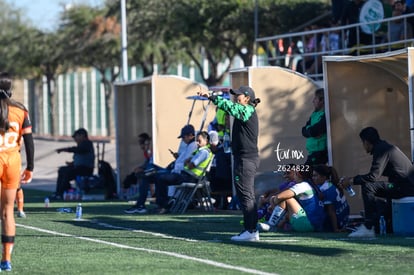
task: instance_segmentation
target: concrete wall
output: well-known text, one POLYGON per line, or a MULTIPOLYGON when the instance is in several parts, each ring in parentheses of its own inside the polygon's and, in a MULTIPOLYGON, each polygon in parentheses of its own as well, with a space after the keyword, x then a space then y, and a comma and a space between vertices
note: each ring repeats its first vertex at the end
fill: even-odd
MULTIPOLYGON (((168 150, 170 148, 174 151, 178 150, 179 144, 181 139, 176 138, 180 135, 181 128, 189 122, 194 125, 195 129, 199 130, 205 113, 208 100, 195 100, 192 114, 190 119, 189 113, 193 105, 193 100, 186 97, 195 96, 198 90, 207 88, 188 79, 175 76, 158 76, 156 75, 139 81, 116 84, 115 102, 116 114, 116 127, 117 165, 119 172, 120 181, 136 166, 140 164, 144 161, 143 154, 138 145, 138 135, 143 132, 149 133, 153 139, 154 162, 158 165, 164 167, 174 160, 171 154, 168 150)), ((211 106, 207 112, 206 122, 203 129, 206 130, 209 122, 214 118, 215 112, 215 108, 211 106)))
POLYGON ((314 96, 314 92, 318 87, 313 81, 305 76, 283 68, 277 67, 249 67, 244 69, 231 72, 231 79, 232 87, 237 88, 242 85, 247 85, 253 88, 257 98, 262 99, 256 108, 259 119, 259 147, 260 161, 259 173, 265 173, 271 171, 277 170, 284 164, 292 163, 303 164, 307 156, 305 145, 306 140, 301 133, 301 129, 305 124, 313 110, 312 100, 314 96), (275 151, 279 148, 279 154, 275 151))

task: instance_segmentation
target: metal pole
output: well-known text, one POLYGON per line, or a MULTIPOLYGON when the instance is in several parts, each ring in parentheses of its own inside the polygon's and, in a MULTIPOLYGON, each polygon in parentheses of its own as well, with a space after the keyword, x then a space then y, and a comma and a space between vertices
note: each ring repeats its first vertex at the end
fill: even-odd
POLYGON ((255 37, 254 46, 253 60, 252 65, 253 65, 257 67, 258 65, 258 55, 257 57, 258 49, 258 45, 257 41, 258 35, 258 0, 255 0, 254 15, 254 39, 255 37))
POLYGON ((200 128, 200 133, 203 130, 204 126, 208 111, 211 101, 212 100, 209 100, 205 109, 205 110, 202 120, 200 128))
POLYGON ((193 111, 195 104, 195 103, 197 99, 194 99, 192 105, 192 106, 189 113, 187 124, 189 124, 192 116, 193 111))
POLYGON ((123 81, 128 81, 128 65, 127 44, 127 33, 126 12, 126 0, 121 0, 121 15, 122 43, 121 49, 122 53, 122 75, 123 81))

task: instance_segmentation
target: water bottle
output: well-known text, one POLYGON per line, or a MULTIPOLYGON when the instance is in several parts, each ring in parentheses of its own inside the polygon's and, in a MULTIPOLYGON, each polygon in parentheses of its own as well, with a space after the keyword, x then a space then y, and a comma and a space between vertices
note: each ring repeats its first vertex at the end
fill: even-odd
POLYGON ((229 153, 231 152, 230 143, 230 138, 227 132, 226 132, 223 137, 223 145, 224 151, 225 153, 229 153))
POLYGON ((384 216, 380 216, 379 225, 380 231, 380 235, 386 235, 386 222, 384 216))
POLYGON ((81 203, 79 203, 76 208, 76 219, 79 220, 82 218, 82 207, 81 203))
POLYGON ((284 216, 286 212, 285 209, 281 208, 278 204, 274 209, 272 213, 272 214, 269 219, 268 224, 272 226, 277 226, 277 224, 281 221, 284 216))
POLYGON ((346 189, 350 197, 356 196, 355 195, 356 193, 355 192, 351 185, 349 185, 346 189))
POLYGON ((45 204, 45 208, 48 208, 49 206, 50 201, 48 197, 46 197, 44 201, 45 204))
MULTIPOLYGON (((356 194, 354 190, 350 184, 349 186, 345 188, 351 198, 352 197, 356 195, 356 194)), ((340 179, 340 183, 341 183, 345 180, 344 179, 342 176, 340 179)))

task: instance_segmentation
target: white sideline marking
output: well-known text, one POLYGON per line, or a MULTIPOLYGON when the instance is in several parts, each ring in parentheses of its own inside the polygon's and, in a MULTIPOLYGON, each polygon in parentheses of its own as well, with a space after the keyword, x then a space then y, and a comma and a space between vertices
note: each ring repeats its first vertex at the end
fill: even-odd
POLYGON ((272 243, 273 242, 277 243, 275 242, 279 243, 280 242, 286 243, 284 242, 297 242, 300 240, 292 239, 272 239, 274 240, 270 239, 262 239, 259 241, 270 242, 272 243))
POLYGON ((16 226, 34 230, 40 232, 46 233, 59 236, 69 237, 82 240, 108 245, 120 248, 128 249, 153 253, 161 254, 183 259, 190 260, 201 263, 227 269, 235 270, 243 272, 252 274, 269 275, 279 275, 275 273, 270 273, 258 270, 236 266, 231 265, 218 262, 189 256, 177 253, 159 250, 150 249, 130 246, 91 238, 78 236, 73 235, 54 231, 44 229, 20 224, 16 224, 16 226))
POLYGON ((198 240, 186 238, 176 237, 169 235, 147 231, 130 228, 116 226, 105 223, 91 221, 91 222, 106 228, 116 229, 121 230, 125 230, 133 232, 142 233, 155 236, 158 237, 169 239, 179 240, 191 242, 198 242, 198 240))

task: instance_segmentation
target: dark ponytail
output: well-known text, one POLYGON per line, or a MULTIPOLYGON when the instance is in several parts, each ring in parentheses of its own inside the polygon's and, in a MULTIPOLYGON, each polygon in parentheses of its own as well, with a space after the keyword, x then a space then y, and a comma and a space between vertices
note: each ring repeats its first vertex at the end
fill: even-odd
POLYGON ((11 79, 7 73, 3 72, 1 73, 0 74, 0 134, 3 135, 10 127, 8 117, 8 107, 10 103, 11 89, 12 80, 11 79))
POLYGON ((341 186, 339 184, 339 179, 338 174, 335 168, 330 166, 324 165, 317 165, 313 167, 313 170, 319 174, 326 177, 340 192, 341 196, 343 195, 343 190, 341 186))

